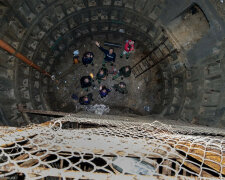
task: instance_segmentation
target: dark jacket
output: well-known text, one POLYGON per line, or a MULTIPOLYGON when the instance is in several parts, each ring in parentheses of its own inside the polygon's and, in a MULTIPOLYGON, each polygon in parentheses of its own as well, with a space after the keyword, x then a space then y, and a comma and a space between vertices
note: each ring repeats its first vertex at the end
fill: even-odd
POLYGON ((119 75, 126 77, 129 77, 131 73, 131 67, 130 66, 125 66, 119 69, 119 75), (129 67, 129 71, 125 72, 127 71, 125 71, 126 67, 129 67))
POLYGON ((109 89, 104 86, 103 86, 101 90, 99 90, 99 95, 100 93, 101 98, 106 97, 110 91, 110 89, 109 89), (106 91, 104 94, 103 90, 107 90, 106 91))
POLYGON ((88 95, 80 97, 79 99, 79 103, 82 105, 89 105, 93 99, 92 100, 93 95, 94 94, 90 93, 88 95), (84 101, 84 97, 87 97, 88 99, 88 101, 84 101))
MULTIPOLYGON (((128 92, 126 88, 126 86, 123 88, 120 87, 119 84, 116 84, 112 87, 116 90, 114 91, 117 91, 123 94, 127 94, 128 92)), ((124 84, 125 84, 125 83, 124 82, 124 84)))
POLYGON ((108 69, 106 68, 101 68, 98 72, 96 76, 96 79, 101 80, 105 77, 108 76, 108 69), (101 69, 102 70, 104 71, 103 75, 100 74, 101 69))
POLYGON ((111 54, 109 54, 109 50, 107 50, 100 46, 99 49, 104 52, 105 56, 104 60, 110 62, 115 62, 116 54, 114 52, 111 54))
POLYGON ((82 88, 86 88, 91 86, 92 85, 92 81, 93 81, 91 77, 89 76, 83 76, 80 80, 81 86, 82 88), (84 81, 87 77, 89 80, 89 82, 87 83, 84 81))
POLYGON ((86 52, 83 56, 82 61, 84 65, 89 64, 91 64, 93 60, 94 55, 92 52, 86 52), (93 57, 87 57, 87 54, 89 54, 93 56, 93 57))

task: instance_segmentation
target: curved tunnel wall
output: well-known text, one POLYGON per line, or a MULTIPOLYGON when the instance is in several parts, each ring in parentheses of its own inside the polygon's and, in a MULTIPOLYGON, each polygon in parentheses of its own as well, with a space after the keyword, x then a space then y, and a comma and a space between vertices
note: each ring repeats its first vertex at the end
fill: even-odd
MULTIPOLYGON (((145 47, 152 47, 153 40, 157 37, 158 31, 154 20, 141 16, 137 16, 137 12, 125 7, 120 1, 111 2, 109 5, 107 2, 96 3, 95 1, 47 1, 40 3, 28 1, 10 1, 5 5, 11 7, 6 18, 2 22, 4 29, 2 38, 16 49, 39 65, 47 71, 51 71, 51 67, 56 59, 64 56, 64 51, 78 42, 84 36, 89 36, 93 38, 93 35, 100 33, 108 34, 113 33, 119 33, 119 29, 124 29, 127 37, 135 34, 136 41, 143 42, 145 47), (15 6, 20 8, 14 10, 15 6)), ((27 108, 42 109, 49 109, 44 97, 47 90, 48 79, 44 77, 38 72, 30 68, 13 57, 6 54, 8 60, 13 62, 12 71, 7 72, 11 74, 12 84, 10 97, 5 97, 7 100, 11 98, 11 103, 3 107, 5 120, 12 119, 17 120, 17 124, 23 121, 16 109, 16 103, 26 104, 27 108)), ((38 122, 40 118, 34 118, 31 122, 38 122)), ((142 3, 138 4, 143 7, 142 3)))
MULTIPOLYGON (((144 0, 138 1, 129 0, 125 1, 115 0, 78 0, 62 1, 44 0, 42 1, 2 1, 2 7, 4 14, 1 18, 1 38, 7 42, 20 52, 49 72, 53 66, 56 60, 61 59, 65 56, 65 50, 75 46, 77 42, 82 41, 83 36, 92 39, 99 34, 104 34, 106 39, 111 34, 115 34, 126 37, 134 37, 138 45, 145 47, 146 52, 150 51, 160 42, 160 38, 167 35, 163 29, 167 29, 168 24, 182 12, 189 7, 192 2, 169 1, 148 1, 144 0)), ((154 110, 155 113, 160 113, 171 118, 180 118, 181 120, 208 125, 213 125, 224 124, 223 117, 223 104, 222 100, 223 94, 223 69, 224 55, 220 49, 224 47, 222 40, 218 37, 215 52, 209 55, 200 57, 195 53, 196 47, 186 52, 181 49, 184 56, 178 57, 170 57, 159 65, 161 84, 161 100, 159 104, 160 111, 154 110), (190 63, 195 59, 197 64, 190 63)), ((39 109, 50 109, 49 104, 46 100, 45 96, 48 90, 47 85, 49 80, 38 72, 30 68, 2 50, 0 50, 1 56, 1 98, 3 103, 1 103, 1 123, 5 125, 19 126, 25 124, 24 117, 17 111, 16 104, 20 103, 25 104, 28 108, 39 109)), ((221 19, 221 14, 214 12, 218 4, 214 4, 207 1, 208 5, 202 1, 198 1, 199 5, 204 11, 211 24, 210 32, 205 36, 209 38, 215 38, 213 29, 216 23, 212 19, 218 19, 219 24, 224 23, 221 19)), ((31 116, 31 122, 37 123, 42 122, 48 119, 36 116, 31 116)), ((205 48, 197 45, 199 51, 205 48)))

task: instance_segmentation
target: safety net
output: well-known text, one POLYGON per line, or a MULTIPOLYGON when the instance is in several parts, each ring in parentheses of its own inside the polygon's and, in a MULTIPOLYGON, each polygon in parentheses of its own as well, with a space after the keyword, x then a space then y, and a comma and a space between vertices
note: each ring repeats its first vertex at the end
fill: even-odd
POLYGON ((224 136, 192 135, 176 132, 171 126, 155 121, 150 123, 126 120, 116 120, 102 119, 84 118, 72 116, 66 116, 41 124, 32 124, 26 127, 19 128, 7 127, 0 127, 0 179, 9 178, 40 179, 143 179, 225 179, 225 140, 224 136))

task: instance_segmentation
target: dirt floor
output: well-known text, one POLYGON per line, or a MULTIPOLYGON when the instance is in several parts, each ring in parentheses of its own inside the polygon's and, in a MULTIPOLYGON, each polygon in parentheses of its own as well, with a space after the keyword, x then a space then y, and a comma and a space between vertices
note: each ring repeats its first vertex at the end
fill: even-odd
MULTIPOLYGON (((78 101, 74 101, 71 96, 74 92, 78 97, 86 95, 88 93, 93 93, 93 97, 94 101, 91 103, 92 105, 99 104, 104 104, 110 108, 109 114, 118 114, 122 113, 133 114, 140 114, 144 115, 151 114, 152 109, 155 104, 160 101, 160 96, 158 93, 158 85, 156 79, 158 79, 157 74, 157 68, 151 69, 153 70, 147 72, 143 75, 137 78, 135 78, 133 74, 128 78, 124 78, 121 80, 120 76, 117 80, 112 80, 113 74, 109 74, 109 75, 106 81, 102 81, 99 85, 96 79, 96 75, 98 71, 102 66, 102 63, 104 56, 103 52, 99 50, 95 44, 95 42, 97 39, 104 48, 110 48, 105 46, 104 45, 104 41, 100 40, 96 36, 95 40, 88 39, 79 46, 71 48, 66 54, 65 59, 61 59, 58 63, 54 64, 55 74, 56 78, 59 79, 60 83, 56 85, 57 84, 50 84, 49 88, 51 88, 55 97, 51 99, 52 110, 56 110, 73 112, 82 110, 83 108, 78 101), (80 51, 80 55, 79 60, 81 61, 83 55, 86 51, 90 51, 94 53, 94 66, 89 65, 86 68, 81 62, 75 65, 72 60, 73 56, 73 51, 77 49, 80 51), (93 88, 89 88, 89 92, 82 90, 80 83, 80 78, 83 76, 89 75, 90 73, 94 73, 95 87, 93 88), (128 94, 121 94, 115 91, 112 87, 115 83, 124 82, 127 84, 128 94), (108 88, 112 90, 107 97, 101 98, 98 91, 100 85, 105 85, 108 88)), ((121 60, 120 55, 122 51, 125 43, 125 39, 113 39, 112 42, 122 44, 122 48, 114 48, 117 57, 113 67, 109 63, 105 65, 109 71, 113 71, 114 67, 117 71, 123 66, 128 65, 132 66, 137 62, 144 56, 142 48, 136 48, 134 53, 130 57, 130 58, 126 60, 125 55, 121 60)), ((135 48, 137 45, 135 43, 135 48)))

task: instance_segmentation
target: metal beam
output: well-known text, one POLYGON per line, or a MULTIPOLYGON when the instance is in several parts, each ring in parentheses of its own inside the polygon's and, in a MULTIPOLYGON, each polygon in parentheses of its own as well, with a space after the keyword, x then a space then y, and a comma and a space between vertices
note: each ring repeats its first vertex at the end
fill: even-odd
POLYGON ((73 114, 73 113, 60 112, 56 111, 52 111, 38 110, 26 109, 22 106, 24 105, 17 105, 17 109, 22 113, 28 113, 42 115, 57 116, 65 116, 73 114))

